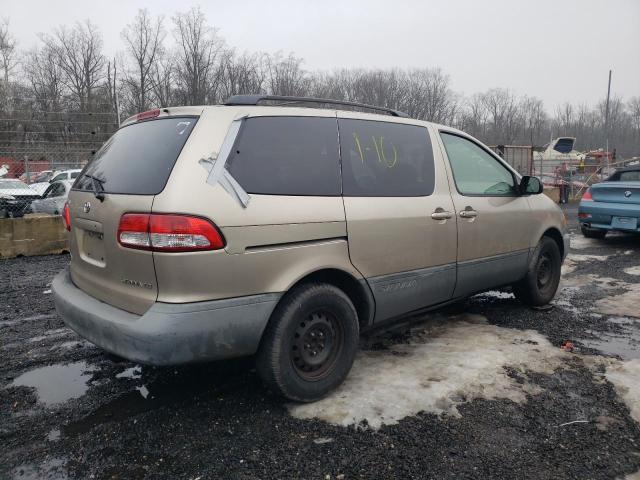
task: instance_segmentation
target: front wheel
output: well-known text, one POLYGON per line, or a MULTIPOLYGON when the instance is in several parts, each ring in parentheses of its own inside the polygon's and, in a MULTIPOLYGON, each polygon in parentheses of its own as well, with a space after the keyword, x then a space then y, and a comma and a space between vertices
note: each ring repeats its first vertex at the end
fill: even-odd
POLYGON ((551 238, 546 236, 541 239, 532 256, 527 273, 523 279, 513 285, 513 290, 516 298, 526 305, 533 306, 539 306, 547 304, 554 298, 560 281, 562 258, 558 244, 551 238))
POLYGON ((359 332, 357 313, 348 296, 335 286, 319 283, 312 283, 297 287, 286 295, 276 308, 263 336, 256 360, 256 369, 267 386, 277 393, 291 400, 303 402, 310 402, 320 399, 341 384, 349 373, 353 363, 358 344, 359 332))

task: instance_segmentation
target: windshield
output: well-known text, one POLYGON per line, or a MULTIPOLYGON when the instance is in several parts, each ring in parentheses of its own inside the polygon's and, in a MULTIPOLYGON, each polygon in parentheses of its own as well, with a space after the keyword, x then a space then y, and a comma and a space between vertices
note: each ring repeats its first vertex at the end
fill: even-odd
POLYGON ((197 117, 170 117, 137 123, 123 127, 110 138, 95 155, 85 168, 74 184, 73 189, 94 191, 96 181, 104 193, 154 195, 162 191, 177 159, 197 120, 197 117))
POLYGON ((4 190, 15 189, 29 189, 30 187, 26 184, 20 181, 4 181, 0 180, 0 189, 6 189, 4 190))

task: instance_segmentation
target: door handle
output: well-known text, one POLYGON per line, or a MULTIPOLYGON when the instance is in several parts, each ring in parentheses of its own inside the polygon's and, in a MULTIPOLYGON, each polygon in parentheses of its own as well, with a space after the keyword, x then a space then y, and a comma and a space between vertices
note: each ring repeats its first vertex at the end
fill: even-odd
POLYGON ((459 216, 463 218, 473 218, 478 216, 478 213, 472 207, 468 206, 465 209, 459 212, 459 216))
POLYGON ((439 207, 431 214, 431 218, 435 220, 446 220, 452 218, 453 214, 452 212, 446 211, 443 208, 439 207))

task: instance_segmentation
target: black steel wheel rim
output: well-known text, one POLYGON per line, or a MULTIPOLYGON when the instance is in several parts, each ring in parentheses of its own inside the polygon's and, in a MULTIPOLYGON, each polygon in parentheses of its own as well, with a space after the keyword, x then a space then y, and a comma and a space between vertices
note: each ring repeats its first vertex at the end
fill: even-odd
POLYGON ((554 270, 553 261, 549 253, 542 253, 538 261, 537 270, 537 283, 539 288, 543 289, 551 285, 553 278, 554 274, 554 270))
POLYGON ((341 324, 333 314, 324 310, 316 310, 306 316, 297 323, 290 346, 290 355, 292 363, 297 373, 305 380, 312 381, 322 378, 333 370, 339 353, 342 349, 344 341, 344 332, 341 324))

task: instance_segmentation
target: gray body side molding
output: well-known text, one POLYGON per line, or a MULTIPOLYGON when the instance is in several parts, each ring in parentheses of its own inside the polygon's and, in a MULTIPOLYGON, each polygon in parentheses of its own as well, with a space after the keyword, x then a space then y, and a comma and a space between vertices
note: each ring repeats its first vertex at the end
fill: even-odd
POLYGON ((375 317, 375 322, 379 322, 387 319, 449 300, 452 296, 456 278, 456 264, 450 264, 369 278, 368 282, 371 287, 376 306, 375 317))
POLYGON ((488 257, 466 261, 458 263, 457 279, 454 297, 463 297, 492 288, 507 285, 523 278, 527 271, 529 258, 531 253, 530 249, 522 250, 488 257))
POLYGON ((91 297, 73 284, 67 268, 55 277, 52 283, 52 290, 57 311, 67 325, 81 336, 111 353, 139 363, 161 366, 222 359, 251 355, 256 352, 263 332, 271 314, 281 296, 280 292, 219 300, 181 304, 155 303, 142 317, 114 307, 91 297))

